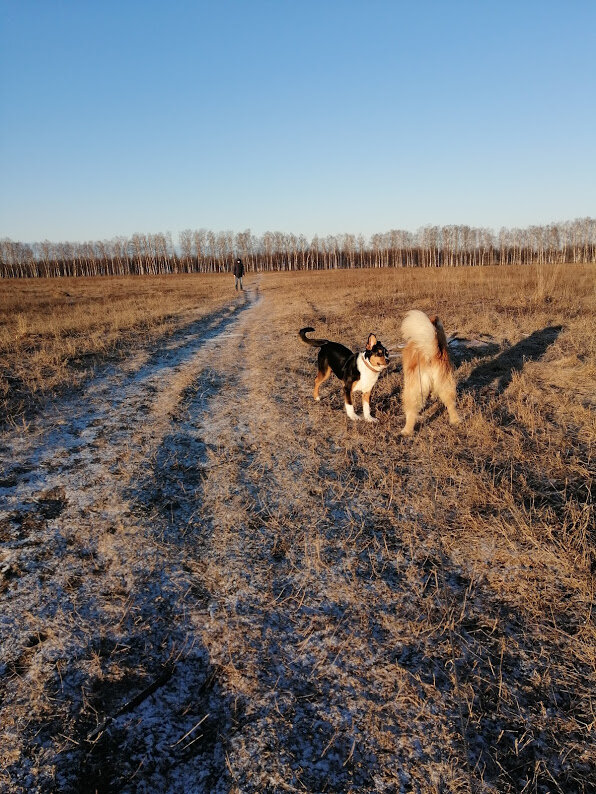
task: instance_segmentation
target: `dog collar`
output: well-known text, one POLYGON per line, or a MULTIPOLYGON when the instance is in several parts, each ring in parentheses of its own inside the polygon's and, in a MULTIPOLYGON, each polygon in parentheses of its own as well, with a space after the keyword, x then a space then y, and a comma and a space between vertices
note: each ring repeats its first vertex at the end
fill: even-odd
POLYGON ((382 371, 384 367, 382 367, 379 369, 374 368, 369 362, 364 354, 362 354, 362 359, 367 367, 372 371, 378 374, 382 371))

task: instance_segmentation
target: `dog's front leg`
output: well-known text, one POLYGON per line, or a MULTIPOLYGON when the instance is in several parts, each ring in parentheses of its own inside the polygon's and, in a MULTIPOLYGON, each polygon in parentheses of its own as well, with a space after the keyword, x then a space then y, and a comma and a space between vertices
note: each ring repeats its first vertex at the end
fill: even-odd
POLYGON ((359 420, 360 417, 356 415, 353 405, 352 400, 352 396, 353 382, 345 383, 345 406, 346 412, 348 416, 351 420, 355 421, 359 420))
POLYGON ((371 391, 362 394, 362 402, 364 419, 368 422, 377 422, 378 420, 371 416, 370 409, 370 399, 371 391))

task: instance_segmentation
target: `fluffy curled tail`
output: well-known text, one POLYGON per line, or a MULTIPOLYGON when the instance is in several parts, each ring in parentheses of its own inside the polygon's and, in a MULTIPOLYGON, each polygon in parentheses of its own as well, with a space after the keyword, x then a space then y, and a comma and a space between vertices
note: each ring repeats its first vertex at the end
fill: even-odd
POLYGON ((426 359, 434 359, 438 354, 447 354, 447 343, 443 327, 437 316, 431 320, 424 312, 417 310, 410 310, 402 321, 401 332, 407 343, 411 341, 426 359))
POLYGON ((303 342, 310 346, 317 347, 321 347, 326 344, 327 344, 328 340, 324 339, 316 340, 318 339, 310 339, 306 337, 306 333, 314 331, 315 329, 311 327, 306 327, 299 330, 299 335, 303 342))

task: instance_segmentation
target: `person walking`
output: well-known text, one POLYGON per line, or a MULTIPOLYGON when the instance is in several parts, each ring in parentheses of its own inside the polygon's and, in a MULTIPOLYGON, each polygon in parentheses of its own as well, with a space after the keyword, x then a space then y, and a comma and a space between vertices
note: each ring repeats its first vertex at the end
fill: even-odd
POLYGON ((244 273, 244 267, 241 258, 236 258, 234 264, 233 271, 235 279, 235 289, 238 290, 238 288, 243 289, 242 280, 244 273))

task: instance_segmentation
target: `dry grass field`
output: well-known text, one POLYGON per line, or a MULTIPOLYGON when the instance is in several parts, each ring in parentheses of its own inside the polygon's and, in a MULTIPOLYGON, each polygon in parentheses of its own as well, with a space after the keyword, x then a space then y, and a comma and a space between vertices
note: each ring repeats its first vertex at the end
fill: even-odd
POLYGON ((149 343, 153 339, 164 335, 193 318, 213 312, 223 304, 226 298, 221 279, 205 276, 127 278, 30 279, 5 281, 0 292, 0 421, 13 420, 27 415, 48 397, 85 381, 97 362, 109 356, 118 358, 129 351, 130 346, 149 343))
POLYGON ((249 275, 244 294, 234 294, 229 276, 63 282, 8 282, 3 285, 2 361, 7 422, 0 438, 0 791, 79 794, 362 792, 590 794, 596 790, 596 683, 594 471, 596 368, 594 270, 587 265, 537 268, 362 271, 249 275), (438 404, 428 404, 413 439, 401 438, 399 325, 410 307, 440 314, 452 344, 462 425, 454 429, 438 404), (357 350, 372 330, 396 354, 371 395, 376 424, 348 421, 338 380, 323 384, 321 404, 312 401, 316 351, 302 344, 296 331, 306 325, 357 350), (121 299, 132 307, 114 320, 121 299))

